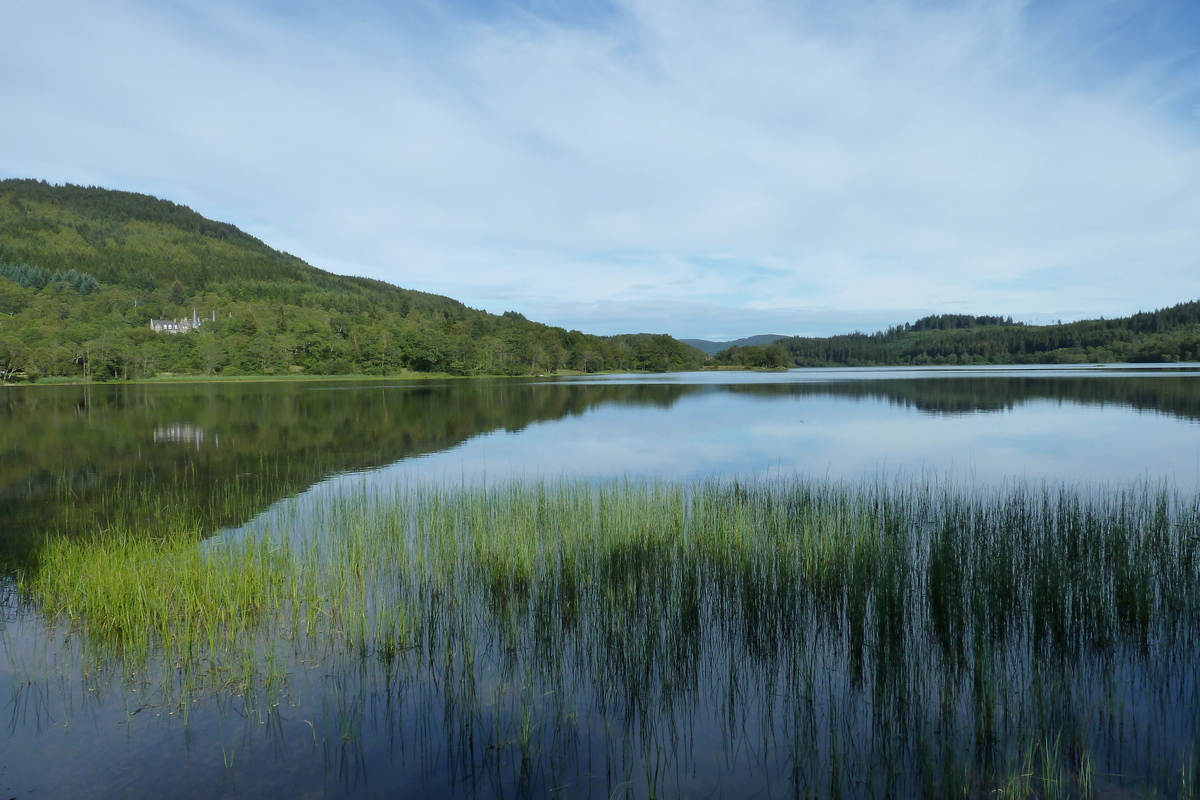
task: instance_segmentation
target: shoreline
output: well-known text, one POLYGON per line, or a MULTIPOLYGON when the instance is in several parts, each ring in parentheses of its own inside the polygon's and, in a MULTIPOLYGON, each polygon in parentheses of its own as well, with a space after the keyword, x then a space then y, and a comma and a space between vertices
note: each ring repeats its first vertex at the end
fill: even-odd
POLYGON ((397 380, 417 382, 435 380, 500 379, 563 377, 590 375, 619 374, 637 371, 622 370, 590 373, 576 371, 523 375, 495 375, 491 374, 465 375, 431 372, 410 372, 385 375, 346 374, 342 375, 310 375, 300 374, 278 375, 160 375, 150 378, 104 381, 76 378, 64 379, 52 377, 40 379, 34 382, 1 383, 0 387, 9 388, 44 386, 90 386, 218 383, 297 382, 370 381, 393 381, 397 380))

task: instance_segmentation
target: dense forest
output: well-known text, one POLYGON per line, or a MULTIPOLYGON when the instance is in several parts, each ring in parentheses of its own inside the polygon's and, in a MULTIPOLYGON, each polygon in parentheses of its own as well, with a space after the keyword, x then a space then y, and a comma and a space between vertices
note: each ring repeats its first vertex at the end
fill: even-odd
POLYGON ((161 374, 395 374, 407 371, 507 375, 578 371, 686 369, 701 365, 704 354, 665 335, 636 334, 600 337, 531 322, 515 311, 497 315, 469 308, 450 298, 399 288, 380 281, 330 274, 271 247, 231 225, 210 220, 181 205, 141 194, 28 180, 0 180, 0 382, 66 376, 103 380, 144 378, 161 374), (150 319, 190 318, 196 313, 201 327, 184 334, 151 331, 150 319))
POLYGON ((823 338, 795 337, 780 339, 768 346, 733 347, 719 353, 710 363, 753 367, 808 366, 853 366, 1087 363, 1200 361, 1200 301, 1191 301, 1161 310, 1115 319, 1101 319, 1049 325, 1028 325, 1012 321, 1012 317, 956 315, 935 315, 873 334, 856 333, 823 338))

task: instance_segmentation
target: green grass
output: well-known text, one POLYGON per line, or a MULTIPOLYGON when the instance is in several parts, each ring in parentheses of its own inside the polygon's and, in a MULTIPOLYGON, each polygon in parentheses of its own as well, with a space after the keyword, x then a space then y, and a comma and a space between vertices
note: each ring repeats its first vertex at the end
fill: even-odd
POLYGON ((354 691, 389 694, 397 685, 434 686, 448 738, 483 742, 498 774, 531 787, 563 763, 571 736, 600 729, 633 794, 677 794, 678 732, 704 723, 719 728, 727 756, 775 742, 771 758, 798 795, 1083 797, 1115 781, 1115 765, 1160 796, 1186 796, 1198 732, 1196 658, 1200 618, 1200 508, 1195 497, 1144 485, 1091 494, 1051 486, 971 493, 932 484, 848 485, 793 481, 762 483, 544 483, 458 489, 401 487, 392 492, 362 489, 278 509, 240 531, 202 541, 203 526, 133 520, 83 537, 50 539, 19 583, 20 595, 80 647, 81 669, 149 687, 161 703, 185 704, 204 694, 283 692, 313 663, 335 678, 322 686, 338 723, 325 734, 355 737, 354 691))

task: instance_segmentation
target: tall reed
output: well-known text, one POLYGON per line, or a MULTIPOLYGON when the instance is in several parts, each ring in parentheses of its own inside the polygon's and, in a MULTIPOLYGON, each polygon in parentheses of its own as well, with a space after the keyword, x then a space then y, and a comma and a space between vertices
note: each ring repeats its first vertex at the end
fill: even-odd
POLYGON ((796 481, 710 481, 696 484, 562 481, 461 488, 352 489, 307 506, 283 507, 246 527, 202 543, 197 528, 164 531, 150 523, 49 542, 19 584, 21 595, 82 644, 88 667, 153 684, 163 701, 181 703, 204 693, 286 691, 305 665, 321 663, 329 739, 353 740, 369 707, 391 725, 401 697, 426 696, 425 712, 443 724, 459 777, 546 790, 565 773, 596 775, 579 765, 580 740, 601 742, 612 786, 640 795, 684 793, 681 764, 699 775, 773 775, 806 796, 928 796, 1081 797, 1128 779, 1167 795, 1192 791, 1191 757, 1200 738, 1200 686, 1195 668, 1200 628, 1200 503, 1165 486, 1126 486, 1103 492, 1030 485, 971 492, 925 482, 835 484, 796 481), (694 749, 715 732, 722 757, 704 760, 694 749))

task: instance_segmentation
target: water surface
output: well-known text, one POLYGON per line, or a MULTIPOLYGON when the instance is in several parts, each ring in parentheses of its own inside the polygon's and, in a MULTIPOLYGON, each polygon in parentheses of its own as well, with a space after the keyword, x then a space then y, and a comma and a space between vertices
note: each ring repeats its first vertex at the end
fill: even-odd
MULTIPOLYGON (((68 536, 125 522, 161 497, 188 508, 209 535, 245 526, 249 533, 320 512, 328 498, 429 484, 474 486, 557 478, 636 481, 777 480, 796 476, 854 484, 917 480, 982 492, 1045 484, 1102 496, 1134 483, 1167 484, 1189 497, 1200 487, 1200 366, 1163 367, 807 370, 429 382, 240 383, 16 388, 0 391, 0 560, 4 573, 36 571, 45 536, 68 536)), ((578 709, 535 706, 570 736, 547 743, 534 780, 508 743, 520 725, 518 706, 492 713, 493 736, 468 743, 448 726, 457 702, 436 664, 417 665, 394 687, 376 660, 367 667, 334 661, 296 676, 287 695, 211 695, 188 713, 138 695, 136 680, 91 674, 77 646, 6 589, 0 692, 10 722, 0 736, 0 791, 16 797, 97 797, 176 796, 508 796, 559 791, 568 796, 646 795, 656 769, 673 769, 670 794, 725 797, 793 795, 800 785, 773 716, 788 710, 765 702, 781 662, 763 660, 752 688, 729 685, 751 651, 696 634, 707 685, 727 700, 725 710, 684 691, 684 707, 649 706, 657 722, 638 722, 633 740, 613 730, 614 719, 586 699, 590 668, 576 665, 578 709), (640 748, 649 736, 669 763, 651 765, 640 748)), ((1198 708, 1195 647, 1190 630, 1160 662, 1123 643, 1072 658, 1073 675, 1092 675, 1071 691, 1090 700, 1062 718, 1075 720, 1100 710, 1138 730, 1170 730, 1148 752, 1195 754, 1196 715, 1177 711, 1198 708)), ((855 681, 852 654, 815 648, 807 657, 827 662, 818 683, 836 703, 820 710, 825 739, 810 746, 824 763, 836 757, 830 715, 869 721, 872 685, 855 681)), ((1131 757, 1129 775, 1099 782, 1113 792, 1133 792, 1153 779, 1146 757, 1131 757)), ((492 687, 533 685, 506 672, 500 650, 491 653, 492 687)), ((1035 671, 1036 651, 1014 643, 1014 663, 1035 671)), ((969 717, 969 680, 953 689, 969 717)), ((481 594, 477 613, 489 619, 500 612, 481 594)), ((821 797, 834 793, 824 776, 811 787, 821 797)))
MULTIPOLYGON (((1188 488, 1200 481, 1200 374, 1195 367, 1172 365, 1160 368, 942 368, 793 370, 785 373, 719 372, 529 380, 467 380, 440 382, 220 383, 208 384, 13 388, 0 392, 0 508, 10 542, 23 532, 64 526, 63 513, 75 514, 115 484, 151 487, 175 479, 187 481, 198 509, 209 509, 208 493, 233 482, 268 501, 296 494, 334 475, 371 473, 381 480, 479 481, 515 476, 621 476, 691 480, 711 476, 793 474, 854 480, 873 475, 922 475, 992 484, 1015 478, 1071 483, 1166 479, 1188 488)), ((236 514, 210 520, 217 527, 246 521, 236 514)))

